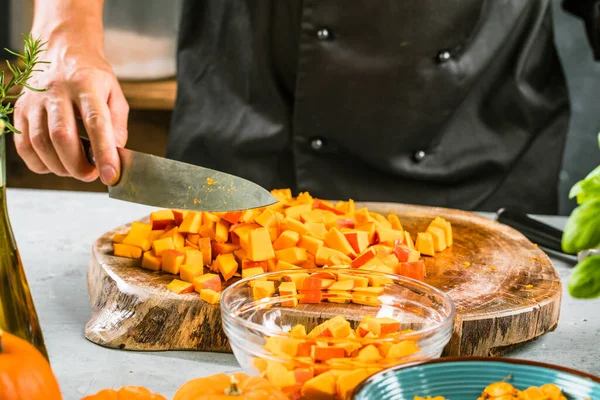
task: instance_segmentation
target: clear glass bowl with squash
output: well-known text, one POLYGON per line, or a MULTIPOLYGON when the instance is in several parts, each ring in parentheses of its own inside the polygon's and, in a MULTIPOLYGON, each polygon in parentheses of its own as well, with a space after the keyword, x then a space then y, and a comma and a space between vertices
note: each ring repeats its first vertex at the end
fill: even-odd
POLYGON ((221 311, 223 326, 235 355, 245 372, 262 375, 293 398, 346 399, 359 383, 371 375, 389 367, 420 362, 439 357, 451 337, 455 310, 451 299, 438 289, 417 280, 375 271, 347 268, 321 268, 317 269, 277 271, 250 277, 234 283, 223 292, 221 299, 221 311))

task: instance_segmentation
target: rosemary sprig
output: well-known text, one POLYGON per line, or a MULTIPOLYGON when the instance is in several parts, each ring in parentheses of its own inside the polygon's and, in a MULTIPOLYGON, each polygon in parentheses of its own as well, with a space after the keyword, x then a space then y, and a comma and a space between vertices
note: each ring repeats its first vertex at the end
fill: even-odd
POLYGON ((14 106, 10 102, 3 104, 6 99, 17 99, 25 92, 21 91, 16 94, 8 94, 13 87, 21 86, 35 92, 42 92, 48 90, 48 88, 41 89, 30 86, 28 82, 33 72, 41 72, 35 67, 40 64, 47 64, 50 62, 38 60, 40 53, 44 51, 44 47, 47 42, 43 42, 39 39, 34 39, 31 33, 28 35, 23 34, 24 45, 23 55, 5 48, 5 50, 16 57, 22 66, 12 64, 6 59, 7 65, 12 74, 11 80, 5 83, 5 76, 4 71, 0 72, 0 114, 4 116, 0 121, 0 134, 2 134, 7 130, 16 134, 22 133, 11 124, 5 116, 14 113, 14 106))

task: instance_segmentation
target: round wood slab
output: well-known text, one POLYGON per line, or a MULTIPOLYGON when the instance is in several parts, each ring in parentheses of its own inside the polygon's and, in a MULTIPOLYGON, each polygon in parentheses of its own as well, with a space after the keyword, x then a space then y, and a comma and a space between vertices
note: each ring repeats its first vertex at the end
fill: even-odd
MULTIPOLYGON (((457 311, 452 338, 443 355, 496 356, 517 345, 534 339, 547 332, 554 330, 558 322, 562 289, 559 278, 546 254, 512 228, 472 213, 457 210, 390 203, 357 203, 357 207, 364 207, 383 214, 394 213, 399 216, 404 228, 415 238, 417 232, 424 231, 432 218, 440 216, 452 222, 454 237, 454 246, 432 257, 425 257, 427 275, 426 282, 444 291, 454 300, 457 311)), ((138 267, 139 261, 113 256, 111 239, 115 233, 125 232, 130 226, 126 225, 105 234, 94 244, 88 274, 88 286, 93 315, 85 328, 86 339, 103 346, 132 350, 191 350, 231 352, 227 339, 222 330, 219 305, 210 305, 200 300, 197 293, 178 295, 167 290, 165 285, 173 279, 173 275, 144 270, 138 267)), ((299 323, 319 320, 322 315, 316 311, 313 316, 305 317, 299 323)))

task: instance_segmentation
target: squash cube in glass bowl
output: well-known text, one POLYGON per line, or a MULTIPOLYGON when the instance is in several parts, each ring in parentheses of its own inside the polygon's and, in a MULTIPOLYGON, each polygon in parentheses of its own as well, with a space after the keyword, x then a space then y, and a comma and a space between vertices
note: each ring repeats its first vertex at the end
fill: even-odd
POLYGON ((294 398, 346 399, 361 381, 378 372, 394 366, 421 362, 439 357, 451 338, 455 310, 451 298, 434 287, 412 279, 368 270, 339 268, 276 271, 241 280, 228 287, 222 294, 221 305, 223 327, 235 356, 245 372, 263 376, 294 398), (254 290, 267 286, 265 282, 273 283, 273 291, 254 290))

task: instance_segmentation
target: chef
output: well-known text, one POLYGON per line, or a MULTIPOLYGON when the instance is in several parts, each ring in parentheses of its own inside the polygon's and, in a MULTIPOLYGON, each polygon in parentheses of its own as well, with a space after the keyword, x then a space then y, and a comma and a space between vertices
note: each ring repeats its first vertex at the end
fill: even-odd
MULTIPOLYGON (((557 185, 569 119, 569 101, 563 73, 553 41, 551 0, 186 0, 183 9, 178 48, 178 88, 167 157, 239 175, 268 188, 291 187, 295 192, 306 191, 321 198, 403 202, 482 210, 516 206, 527 212, 557 213, 557 185)), ((31 170, 90 181, 99 177, 107 185, 118 180, 120 167, 116 147, 126 145, 128 105, 103 54, 102 0, 36 0, 33 35, 48 40, 45 71, 35 75, 33 86, 50 88, 46 93, 26 93, 18 102, 14 121, 23 134, 14 136, 18 152, 31 170), (97 170, 87 163, 79 141, 75 120, 80 115, 92 142, 98 166, 97 170)), ((567 9, 591 18, 595 0, 567 0, 567 9)))

